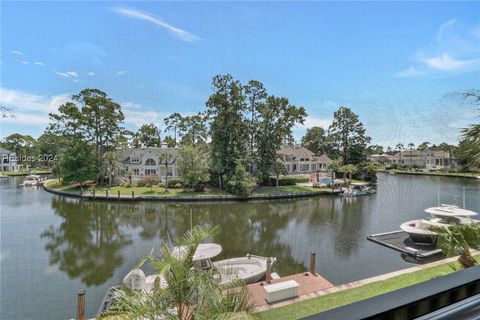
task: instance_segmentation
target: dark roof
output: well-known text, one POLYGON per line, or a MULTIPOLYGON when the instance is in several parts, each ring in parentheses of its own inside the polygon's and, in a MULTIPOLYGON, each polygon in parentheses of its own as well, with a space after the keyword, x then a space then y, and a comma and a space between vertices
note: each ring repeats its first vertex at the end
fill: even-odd
POLYGON ((6 153, 10 154, 11 153, 15 153, 2 147, 0 147, 0 154, 4 154, 6 153))

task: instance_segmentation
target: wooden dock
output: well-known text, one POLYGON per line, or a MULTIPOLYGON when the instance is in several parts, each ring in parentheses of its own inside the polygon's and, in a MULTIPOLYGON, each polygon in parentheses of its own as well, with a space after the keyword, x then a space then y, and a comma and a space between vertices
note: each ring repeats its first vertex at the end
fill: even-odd
MULTIPOLYGON (((313 274, 309 272, 304 272, 296 274, 275 279, 270 282, 273 284, 280 283, 286 281, 292 280, 296 281, 299 285, 298 295, 301 297, 315 292, 321 290, 333 287, 334 285, 324 278, 318 274, 313 274)), ((265 299, 265 295, 264 286, 268 284, 264 281, 260 282, 246 285, 254 301, 254 308, 264 307, 268 305, 274 306, 276 303, 270 304, 269 305, 265 299)), ((288 300, 280 301, 277 303, 284 303, 286 301, 295 301, 296 297, 288 300)))

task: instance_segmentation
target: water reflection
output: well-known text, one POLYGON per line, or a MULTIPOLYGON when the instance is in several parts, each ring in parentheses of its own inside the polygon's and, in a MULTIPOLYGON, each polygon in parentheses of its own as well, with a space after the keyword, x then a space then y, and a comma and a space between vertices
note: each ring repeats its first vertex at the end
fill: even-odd
POLYGON ((121 248, 132 243, 131 239, 121 228, 123 215, 119 215, 116 205, 103 205, 100 212, 97 204, 86 202, 75 202, 59 198, 53 198, 52 204, 55 214, 65 219, 57 227, 51 226, 41 234, 42 238, 48 239, 44 249, 50 252, 50 265, 58 265, 60 270, 66 273, 72 278, 78 278, 87 285, 100 285, 112 277, 114 269, 123 263, 123 257, 119 252, 121 248))
MULTIPOLYGON (((51 204, 55 214, 63 220, 56 226, 52 225, 41 234, 41 238, 47 240, 45 248, 50 253, 50 265, 56 265, 71 278, 77 278, 87 285, 101 285, 111 278, 115 269, 122 265, 124 257, 121 253, 121 249, 132 244, 132 238, 138 235, 142 240, 151 241, 153 247, 164 241, 174 241, 194 225, 212 226, 219 225, 222 231, 213 241, 220 243, 224 249, 219 258, 243 256, 247 253, 277 257, 281 263, 277 271, 283 274, 304 271, 304 261, 298 261, 292 255, 289 245, 278 240, 278 234, 293 219, 309 219, 308 214, 304 215, 296 202, 276 203, 261 202, 239 205, 234 203, 220 204, 170 204, 148 203, 135 204, 91 202, 58 198, 53 198, 51 204), (295 217, 290 214, 297 211, 295 217)), ((149 254, 148 250, 142 254, 149 254)))

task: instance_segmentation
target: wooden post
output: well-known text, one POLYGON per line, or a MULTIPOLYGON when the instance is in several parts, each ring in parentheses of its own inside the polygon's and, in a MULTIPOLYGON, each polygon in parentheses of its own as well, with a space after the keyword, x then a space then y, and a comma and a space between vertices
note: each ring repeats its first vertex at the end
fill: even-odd
POLYGON ((93 198, 95 198, 95 191, 97 190, 93 189, 93 198))
POLYGON ((117 191, 118 195, 118 200, 120 200, 120 190, 117 191))
POLYGON ((77 301, 77 320, 85 320, 85 296, 86 292, 85 290, 81 290, 78 294, 77 301))
POLYGON ((108 190, 106 190, 106 196, 104 197, 108 198, 108 190))
POLYGON ((315 252, 311 252, 310 257, 310 266, 309 270, 311 274, 315 275, 316 273, 315 268, 316 270, 315 266, 316 260, 315 262, 316 258, 316 254, 315 252))
POLYGON ((266 272, 266 281, 269 285, 271 283, 272 279, 272 274, 271 276, 272 268, 271 258, 269 258, 267 259, 266 272))
POLYGON ((132 189, 132 201, 134 201, 134 191, 132 189))

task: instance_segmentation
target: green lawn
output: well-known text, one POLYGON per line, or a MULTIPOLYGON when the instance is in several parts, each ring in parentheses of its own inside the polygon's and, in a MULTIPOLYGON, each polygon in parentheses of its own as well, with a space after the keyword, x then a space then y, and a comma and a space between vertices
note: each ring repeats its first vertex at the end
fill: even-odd
MULTIPOLYGON (((97 195, 105 194, 107 189, 110 195, 117 195, 119 190, 121 195, 127 195, 131 196, 133 191, 136 196, 189 196, 208 195, 212 196, 219 195, 231 195, 231 194, 223 190, 216 188, 206 188, 204 192, 194 192, 189 190, 179 189, 169 189, 166 193, 164 187, 126 187, 114 186, 116 187, 107 188, 103 187, 94 189, 97 195)), ((330 189, 325 189, 294 185, 294 186, 265 187, 258 187, 252 195, 267 195, 271 194, 278 195, 297 192, 310 192, 327 191, 330 189)), ((47 182, 47 186, 59 190, 69 192, 80 193, 80 189, 79 185, 63 185, 58 182, 58 180, 47 182)), ((84 187, 84 192, 88 192, 91 190, 88 187, 84 187)))
POLYGON ((0 173, 11 176, 16 176, 30 174, 47 174, 51 173, 51 171, 43 169, 31 169, 33 170, 11 171, 4 171, 0 172, 0 173))
MULTIPOLYGON (((133 191, 136 196, 148 196, 152 195, 163 196, 184 196, 207 195, 226 195, 230 194, 220 189, 212 188, 206 188, 204 192, 195 192, 187 190, 179 189, 168 189, 168 192, 165 192, 165 187, 126 187, 114 186, 116 187, 106 188, 105 187, 99 188, 94 188, 97 195, 105 194, 107 189, 110 195, 117 195, 119 190, 121 195, 127 195, 131 196, 133 191)), ((48 181, 47 186, 55 189, 70 192, 80 193, 79 185, 74 186, 70 185, 63 185, 58 182, 58 180, 53 181, 48 181)), ((84 192, 89 192, 90 188, 84 186, 84 192)))
POLYGON ((259 187, 256 189, 254 194, 264 195, 265 194, 281 194, 297 192, 315 192, 328 190, 330 189, 320 188, 316 188, 304 186, 297 185, 293 185, 291 186, 279 186, 278 188, 273 186, 263 187, 259 187))
MULTIPOLYGON (((454 272, 453 269, 447 264, 437 266, 401 275, 385 280, 371 283, 355 288, 345 290, 310 299, 255 314, 258 319, 270 319, 274 320, 285 319, 296 319, 331 309, 375 296, 412 285, 454 272)), ((456 261, 454 264, 457 269, 461 269, 459 265, 456 261)), ((480 256, 475 256, 476 260, 480 262, 480 256)))

